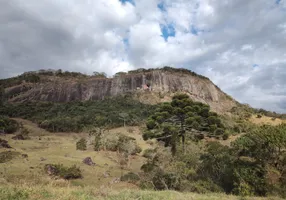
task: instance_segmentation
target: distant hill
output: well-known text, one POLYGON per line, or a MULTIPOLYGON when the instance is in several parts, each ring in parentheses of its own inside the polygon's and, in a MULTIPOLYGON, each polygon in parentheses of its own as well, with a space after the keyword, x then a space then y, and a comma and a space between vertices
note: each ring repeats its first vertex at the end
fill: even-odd
POLYGON ((79 73, 48 70, 42 70, 35 72, 28 72, 16 77, 0 80, 0 85, 4 90, 4 99, 9 102, 20 102, 39 101, 62 102, 96 100, 103 100, 107 97, 112 97, 120 95, 131 95, 136 99, 144 103, 153 104, 166 101, 170 101, 174 93, 180 92, 187 93, 193 100, 202 102, 210 105, 211 109, 217 112, 222 113, 228 111, 236 105, 236 101, 222 91, 213 83, 207 78, 186 69, 178 69, 167 67, 159 69, 141 69, 130 71, 126 73, 122 72, 115 74, 113 78, 106 78, 104 74, 100 73, 90 76, 79 73))

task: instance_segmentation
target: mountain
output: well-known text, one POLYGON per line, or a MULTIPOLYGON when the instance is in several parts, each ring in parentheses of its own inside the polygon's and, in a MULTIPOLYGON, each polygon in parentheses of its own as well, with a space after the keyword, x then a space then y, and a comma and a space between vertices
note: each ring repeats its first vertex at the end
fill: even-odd
POLYGON ((187 93, 193 100, 202 102, 210 105, 211 109, 217 112, 222 113, 228 111, 236 105, 236 101, 222 91, 213 83, 207 78, 186 69, 178 69, 167 67, 159 69, 142 69, 131 71, 127 73, 121 72, 117 73, 113 78, 107 78, 102 74, 98 73, 93 76, 88 76, 80 73, 46 70, 42 70, 35 72, 27 72, 17 77, 0 80, 0 84, 4 90, 4 96, 7 102, 13 102, 43 101, 58 102, 81 101, 92 100, 103 100, 106 98, 121 95, 131 95, 136 99, 144 103, 153 104, 166 101, 170 101, 174 93, 180 92, 187 93))

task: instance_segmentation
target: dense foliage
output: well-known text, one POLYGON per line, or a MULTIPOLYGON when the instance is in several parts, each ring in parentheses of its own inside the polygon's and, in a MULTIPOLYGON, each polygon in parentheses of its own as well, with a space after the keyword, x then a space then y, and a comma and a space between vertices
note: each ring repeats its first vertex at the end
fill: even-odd
POLYGON ((142 167, 144 174, 142 181, 144 187, 148 186, 160 190, 171 189, 204 193, 205 192, 217 192, 222 191, 239 195, 246 196, 256 195, 260 196, 275 195, 286 196, 286 127, 285 124, 274 127, 272 126, 265 126, 257 127, 248 133, 242 136, 231 144, 231 146, 225 146, 217 142, 210 142, 205 146, 189 141, 184 153, 180 147, 174 156, 171 153, 171 149, 159 146, 152 150, 148 150, 143 154, 149 159, 142 167))
POLYGON ((178 94, 173 97, 172 103, 167 102, 160 105, 156 110, 154 114, 150 116, 146 124, 148 130, 145 132, 143 137, 144 139, 155 138, 158 140, 164 141, 166 146, 172 146, 172 151, 175 155, 178 140, 181 138, 182 143, 183 147, 187 138, 198 138, 203 139, 204 136, 203 131, 209 136, 214 136, 218 137, 223 135, 225 131, 225 128, 217 114, 213 112, 210 112, 210 107, 207 105, 199 102, 195 102, 190 99, 188 95, 184 94, 178 94))
POLYGON ((83 151, 87 149, 87 142, 85 138, 81 138, 76 144, 76 149, 78 150, 82 150, 83 151))
POLYGON ((0 115, 0 131, 3 131, 4 133, 8 133, 8 134, 16 132, 19 128, 19 124, 14 120, 4 116, 0 115))
POLYGON ((95 101, 75 102, 61 103, 41 102, 37 102, 6 104, 0 107, 0 114, 6 115, 10 117, 19 117, 30 120, 37 123, 40 127, 52 132, 78 132, 90 127, 116 127, 121 126, 125 123, 127 125, 135 125, 142 124, 147 117, 153 112, 155 106, 150 105, 146 105, 134 100, 127 96, 121 97, 106 99, 103 101, 95 101), (124 122, 122 119, 122 113, 124 113, 124 122))
POLYGON ((62 164, 47 164, 46 166, 45 164, 45 169, 49 175, 55 176, 58 177, 69 180, 70 179, 75 179, 82 178, 81 169, 74 165, 70 167, 63 166, 62 164))

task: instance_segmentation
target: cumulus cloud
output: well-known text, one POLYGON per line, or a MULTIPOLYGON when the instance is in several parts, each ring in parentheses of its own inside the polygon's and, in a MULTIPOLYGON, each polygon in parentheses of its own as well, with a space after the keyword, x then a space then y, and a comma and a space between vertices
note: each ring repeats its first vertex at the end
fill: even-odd
POLYGON ((160 67, 164 65, 187 68, 207 76, 222 89, 240 101, 251 105, 281 112, 286 112, 286 94, 285 90, 286 60, 286 0, 194 0, 98 0, 94 1, 86 0, 8 0, 0 0, 0 65, 1 71, 0 78, 10 77, 28 71, 49 68, 84 72, 89 74, 95 71, 105 71, 109 76, 119 71, 126 71, 137 68, 160 67))

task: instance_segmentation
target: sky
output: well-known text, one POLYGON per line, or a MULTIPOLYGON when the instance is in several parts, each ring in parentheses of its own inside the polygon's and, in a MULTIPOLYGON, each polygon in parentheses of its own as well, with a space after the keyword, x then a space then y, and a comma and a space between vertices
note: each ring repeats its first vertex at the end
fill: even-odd
POLYGON ((32 71, 42 69, 59 69, 80 72, 90 74, 95 71, 106 73, 110 76, 119 71, 126 71, 138 68, 153 68, 167 66, 186 68, 208 77, 224 91, 240 102, 249 104, 254 107, 267 109, 278 112, 286 112, 286 0, 79 0, 0 0, 0 79, 15 76, 27 71, 32 71))

